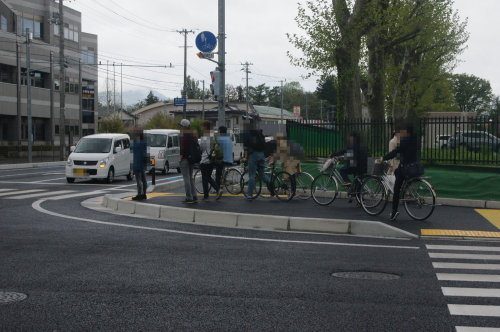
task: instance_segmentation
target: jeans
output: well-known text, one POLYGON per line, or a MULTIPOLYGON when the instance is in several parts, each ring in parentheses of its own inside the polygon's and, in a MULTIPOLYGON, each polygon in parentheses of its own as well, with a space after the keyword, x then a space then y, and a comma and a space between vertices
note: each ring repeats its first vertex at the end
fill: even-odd
POLYGON ((136 177, 137 187, 137 196, 146 195, 147 184, 146 175, 144 171, 134 171, 135 179, 136 177))
POLYGON ((217 191, 219 187, 212 177, 212 172, 214 167, 213 164, 209 163, 207 164, 200 164, 200 168, 202 176, 202 183, 204 195, 205 198, 208 198, 209 194, 209 184, 217 191))
POLYGON ((248 196, 252 198, 255 187, 255 177, 257 170, 261 180, 264 181, 270 190, 271 194, 274 194, 270 184, 270 178, 264 173, 265 161, 264 152, 253 152, 249 155, 248 162, 248 171, 249 175, 248 190, 248 196))
POLYGON ((184 183, 186 196, 186 200, 197 200, 196 190, 195 187, 193 177, 193 164, 190 163, 187 159, 183 159, 180 163, 181 175, 182 173, 184 183))

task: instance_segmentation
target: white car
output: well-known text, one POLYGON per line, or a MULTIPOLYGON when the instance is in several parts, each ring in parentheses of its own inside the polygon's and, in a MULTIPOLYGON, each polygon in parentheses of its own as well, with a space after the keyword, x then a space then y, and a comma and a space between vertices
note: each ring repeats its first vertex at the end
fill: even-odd
POLYGON ((167 174, 172 169, 176 169, 180 174, 180 131, 173 129, 152 129, 150 130, 145 130, 144 134, 147 141, 150 155, 150 158, 154 158, 155 164, 155 170, 160 170, 163 174, 167 174))
POLYGON ((128 180, 132 179, 131 163, 132 159, 132 155, 130 149, 130 139, 128 135, 124 134, 95 134, 81 138, 76 147, 72 146, 65 170, 67 182, 72 183, 77 179, 104 179, 110 184, 116 176, 126 176, 128 180))

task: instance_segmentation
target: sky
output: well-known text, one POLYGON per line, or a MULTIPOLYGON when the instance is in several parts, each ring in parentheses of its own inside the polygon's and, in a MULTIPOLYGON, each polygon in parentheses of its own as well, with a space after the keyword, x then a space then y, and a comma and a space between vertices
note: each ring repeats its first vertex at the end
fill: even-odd
MULTIPOLYGON (((197 80, 205 80, 208 89, 210 78, 209 72, 215 68, 216 64, 196 57, 195 36, 202 31, 210 31, 217 35, 218 0, 78 0, 64 1, 68 6, 82 12, 82 31, 97 34, 99 43, 99 62, 104 63, 121 63, 129 65, 155 65, 168 67, 149 67, 145 68, 123 67, 123 94, 130 90, 143 90, 145 94, 151 89, 171 98, 179 97, 183 79, 183 36, 175 31, 184 29, 196 31, 188 36, 187 74, 197 80)), ((315 91, 318 77, 305 78, 309 71, 291 65, 286 51, 301 55, 287 40, 286 33, 301 33, 294 19, 297 14, 297 0, 228 0, 226 4, 226 61, 227 65, 226 84, 245 85, 242 63, 247 61, 253 64, 250 68, 249 85, 258 85, 264 83, 269 86, 280 86, 280 80, 297 81, 308 91, 315 91)), ((500 0, 455 0, 455 7, 462 19, 468 18, 468 29, 470 36, 467 48, 460 57, 455 72, 473 74, 490 81, 495 94, 500 95, 500 67, 495 59, 500 47, 497 35, 500 30, 500 22, 497 18, 500 8, 500 0)), ((108 72, 112 84, 112 65, 107 73, 106 66, 100 66, 100 91, 104 91, 108 72)), ((120 89, 120 70, 116 68, 116 87, 120 89)))

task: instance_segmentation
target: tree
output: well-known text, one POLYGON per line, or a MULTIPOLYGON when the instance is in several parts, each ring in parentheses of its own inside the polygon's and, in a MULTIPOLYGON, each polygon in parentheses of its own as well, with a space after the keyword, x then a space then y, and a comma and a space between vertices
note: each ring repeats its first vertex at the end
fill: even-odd
POLYGON ((99 123, 99 132, 102 133, 125 133, 125 128, 123 123, 120 118, 117 114, 115 114, 100 120, 99 123))
POLYGON ((227 84, 226 87, 225 91, 226 93, 226 102, 239 102, 239 96, 237 88, 236 88, 232 85, 227 84))
POLYGON ((249 97, 253 104, 258 105, 265 105, 267 100, 267 96, 269 88, 264 84, 262 84, 255 87, 249 87, 249 97))
POLYGON ((153 94, 153 90, 152 92, 151 90, 147 96, 144 101, 145 101, 145 106, 147 106, 156 103, 160 101, 158 97, 153 94))
POLYGON ((500 120, 500 96, 495 96, 493 99, 492 107, 489 115, 490 115, 491 118, 498 121, 500 120))
MULTIPOLYGON (((204 92, 202 88, 200 88, 200 81, 196 80, 194 80, 189 74, 186 78, 186 86, 187 90, 186 93, 186 98, 189 99, 203 99, 204 92)), ((184 95, 184 89, 181 89, 181 95, 184 95)), ((206 90, 205 92, 205 98, 207 95, 206 90)))
POLYGON ((148 120, 144 126, 145 129, 178 129, 178 123, 181 119, 176 119, 173 117, 165 115, 163 112, 158 112, 152 117, 148 120))
POLYGON ((458 74, 452 76, 452 83, 456 102, 461 112, 475 112, 479 114, 485 114, 490 112, 493 99, 492 89, 489 81, 486 80, 473 75, 462 74, 458 74))

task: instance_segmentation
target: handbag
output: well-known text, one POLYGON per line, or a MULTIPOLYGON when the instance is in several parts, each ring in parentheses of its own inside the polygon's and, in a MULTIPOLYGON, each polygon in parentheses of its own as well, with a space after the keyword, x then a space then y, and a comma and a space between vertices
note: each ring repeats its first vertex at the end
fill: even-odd
POLYGON ((423 165, 419 162, 414 162, 416 163, 413 163, 401 165, 402 171, 403 176, 406 178, 413 178, 421 176, 424 174, 424 169, 423 165))

